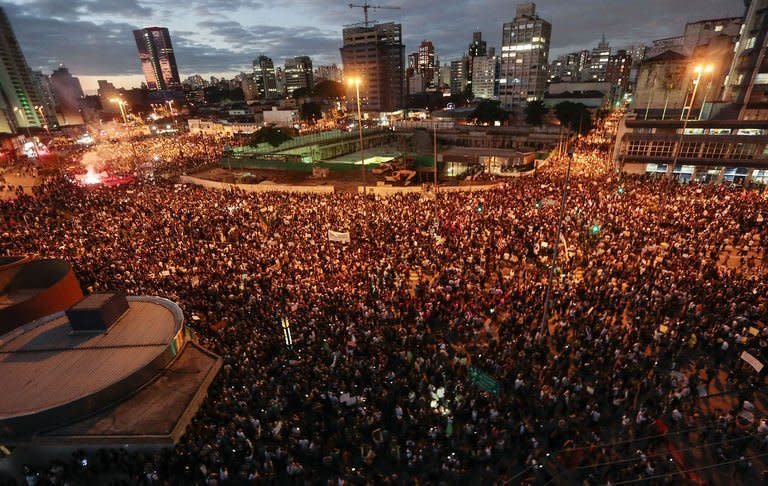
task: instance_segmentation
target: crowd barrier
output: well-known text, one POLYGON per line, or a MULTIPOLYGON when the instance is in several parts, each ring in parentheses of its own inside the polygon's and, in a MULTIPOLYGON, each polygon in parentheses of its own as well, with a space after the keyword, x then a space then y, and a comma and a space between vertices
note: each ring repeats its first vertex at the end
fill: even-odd
POLYGON ((187 184, 193 184, 210 189, 225 190, 240 190, 246 192, 260 193, 261 192, 281 192, 294 193, 317 194, 329 194, 335 191, 334 187, 329 185, 307 186, 301 186, 278 184, 269 183, 253 184, 242 184, 216 181, 188 176, 180 176, 180 182, 187 184))

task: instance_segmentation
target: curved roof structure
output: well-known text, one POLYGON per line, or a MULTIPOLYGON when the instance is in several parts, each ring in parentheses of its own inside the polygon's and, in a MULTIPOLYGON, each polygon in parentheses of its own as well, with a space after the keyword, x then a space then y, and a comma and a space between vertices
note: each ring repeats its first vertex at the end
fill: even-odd
POLYGON ((130 396, 150 381, 175 358, 185 342, 182 312, 174 302, 155 297, 128 297, 128 310, 104 333, 73 333, 69 319, 63 311, 35 322, 20 327, 0 338, 0 388, 3 392, 0 402, 0 435, 13 436, 28 436, 86 418, 130 396))

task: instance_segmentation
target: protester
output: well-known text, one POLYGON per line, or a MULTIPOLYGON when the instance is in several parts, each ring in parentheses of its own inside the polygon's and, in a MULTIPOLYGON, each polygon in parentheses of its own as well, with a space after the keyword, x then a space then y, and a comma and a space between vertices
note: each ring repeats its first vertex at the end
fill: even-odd
POLYGON ((565 163, 555 158, 534 176, 516 178, 502 188, 483 192, 440 192, 435 199, 407 193, 376 201, 350 192, 327 195, 221 192, 140 178, 130 184, 114 188, 82 187, 59 176, 36 187, 36 194, 0 204, 0 254, 33 254, 69 260, 87 292, 111 290, 165 296, 179 303, 199 340, 226 361, 202 408, 175 449, 152 456, 105 450, 86 471, 62 464, 47 473, 59 481, 110 472, 142 484, 238 484, 246 481, 297 484, 367 484, 548 482, 555 474, 589 484, 656 478, 685 481, 662 438, 665 427, 671 437, 706 443, 729 441, 718 462, 734 461, 742 478, 753 470, 748 451, 764 447, 765 423, 755 419, 751 437, 734 425, 743 400, 753 403, 765 376, 738 364, 742 350, 767 363, 765 250, 768 201, 757 192, 724 185, 684 185, 610 173, 602 143, 581 141, 574 160, 561 242, 555 242, 565 163), (722 373, 739 396, 740 405, 720 418, 703 413, 697 385, 723 382, 722 373), (554 245, 561 244, 552 284, 549 320, 541 322, 554 245), (480 387, 470 369, 480 370, 499 383, 498 395, 480 387), (328 241, 328 230, 350 233, 350 243, 328 241), (284 343, 281 320, 289 322, 294 342, 290 350, 284 343))

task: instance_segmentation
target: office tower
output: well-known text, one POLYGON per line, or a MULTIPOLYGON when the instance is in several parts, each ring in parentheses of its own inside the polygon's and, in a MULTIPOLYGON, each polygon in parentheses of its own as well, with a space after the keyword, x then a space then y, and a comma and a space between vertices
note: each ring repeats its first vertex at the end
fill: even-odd
MULTIPOLYGON (((377 111, 392 111, 402 106, 404 89, 404 46, 402 42, 402 24, 390 22, 366 26, 351 26, 343 29, 343 46, 340 50, 346 78, 360 77, 361 81, 360 88, 360 95, 366 109, 377 111)), ((355 103, 355 89, 351 86, 347 99, 350 104, 355 103)))
POLYGON ((468 83, 471 85, 473 81, 473 61, 475 57, 487 55, 487 45, 486 41, 482 40, 482 32, 474 32, 472 42, 468 45, 467 60, 467 75, 468 83))
POLYGON ((468 57, 487 56, 487 45, 486 41, 482 40, 482 32, 473 32, 473 39, 468 48, 468 57))
POLYGON ((461 59, 452 61, 450 62, 450 89, 452 95, 460 95, 464 93, 468 85, 468 79, 467 68, 468 60, 466 56, 461 59))
POLYGON ((342 72, 340 68, 335 64, 325 65, 318 66, 315 70, 313 79, 314 83, 318 83, 322 81, 342 82, 342 72))
POLYGON ((278 97, 279 93, 277 83, 276 73, 272 59, 264 55, 259 55, 253 62, 253 71, 258 93, 258 97, 264 99, 273 99, 278 97))
POLYGON ((295 90, 300 88, 311 89, 313 85, 313 71, 311 59, 307 56, 299 56, 291 59, 287 59, 285 63, 285 85, 288 95, 292 94, 295 90))
POLYGON ((408 64, 407 69, 412 70, 415 72, 419 71, 418 70, 419 60, 419 56, 418 52, 414 52, 410 54, 407 57, 408 64))
POLYGON ((503 27, 502 39, 499 96, 503 106, 522 106, 525 102, 542 99, 545 91, 547 78, 547 68, 551 31, 551 24, 536 15, 534 2, 518 5, 516 15, 512 22, 505 23, 503 27))
POLYGON ((60 117, 62 125, 66 125, 79 124, 83 122, 82 115, 82 102, 84 95, 79 79, 73 76, 65 66, 61 65, 50 76, 51 85, 53 92, 56 106, 56 110, 60 117))
POLYGON ((422 76, 425 89, 434 89, 435 83, 434 84, 436 64, 435 50, 431 41, 423 40, 418 50, 418 60, 417 71, 422 76))
POLYGON ((45 123, 42 116, 35 107, 43 104, 37 91, 35 82, 4 10, 0 7, 0 132, 11 133, 22 127, 42 127, 45 123))
POLYGON ((611 49, 603 34, 601 41, 596 48, 593 48, 590 57, 588 81, 593 82, 606 82, 606 73, 610 57, 611 57, 611 49))
POLYGON ((626 92, 629 86, 630 71, 632 64, 632 59, 629 53, 625 50, 617 50, 616 53, 610 56, 606 67, 606 75, 605 80, 616 86, 620 87, 622 93, 626 92))
POLYGON ((482 56, 475 56, 473 61, 472 82, 472 90, 475 98, 490 99, 495 99, 497 72, 497 61, 495 56, 484 55, 482 56))
POLYGON ((56 105, 50 78, 40 71, 33 71, 32 74, 35 84, 37 93, 39 94, 43 113, 44 123, 49 129, 58 126, 56 115, 56 105))
POLYGON ((168 29, 163 27, 148 27, 133 31, 139 54, 140 63, 145 77, 148 89, 153 90, 163 90, 177 88, 181 85, 175 57, 168 29))
POLYGON ((259 98, 257 85, 254 74, 250 74, 245 77, 241 80, 240 86, 243 92, 244 100, 247 101, 251 101, 259 98))

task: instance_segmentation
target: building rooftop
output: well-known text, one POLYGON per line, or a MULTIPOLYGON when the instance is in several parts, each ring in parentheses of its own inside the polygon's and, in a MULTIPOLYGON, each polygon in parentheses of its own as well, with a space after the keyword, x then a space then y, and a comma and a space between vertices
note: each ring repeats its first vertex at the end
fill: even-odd
POLYGON ((0 390, 5 391, 0 397, 0 433, 12 431, 11 435, 31 433, 43 429, 81 419, 132 394, 172 361, 183 339, 183 317, 178 306, 167 300, 153 297, 130 297, 127 310, 106 333, 73 333, 67 315, 61 312, 20 327, 0 338, 0 390))

